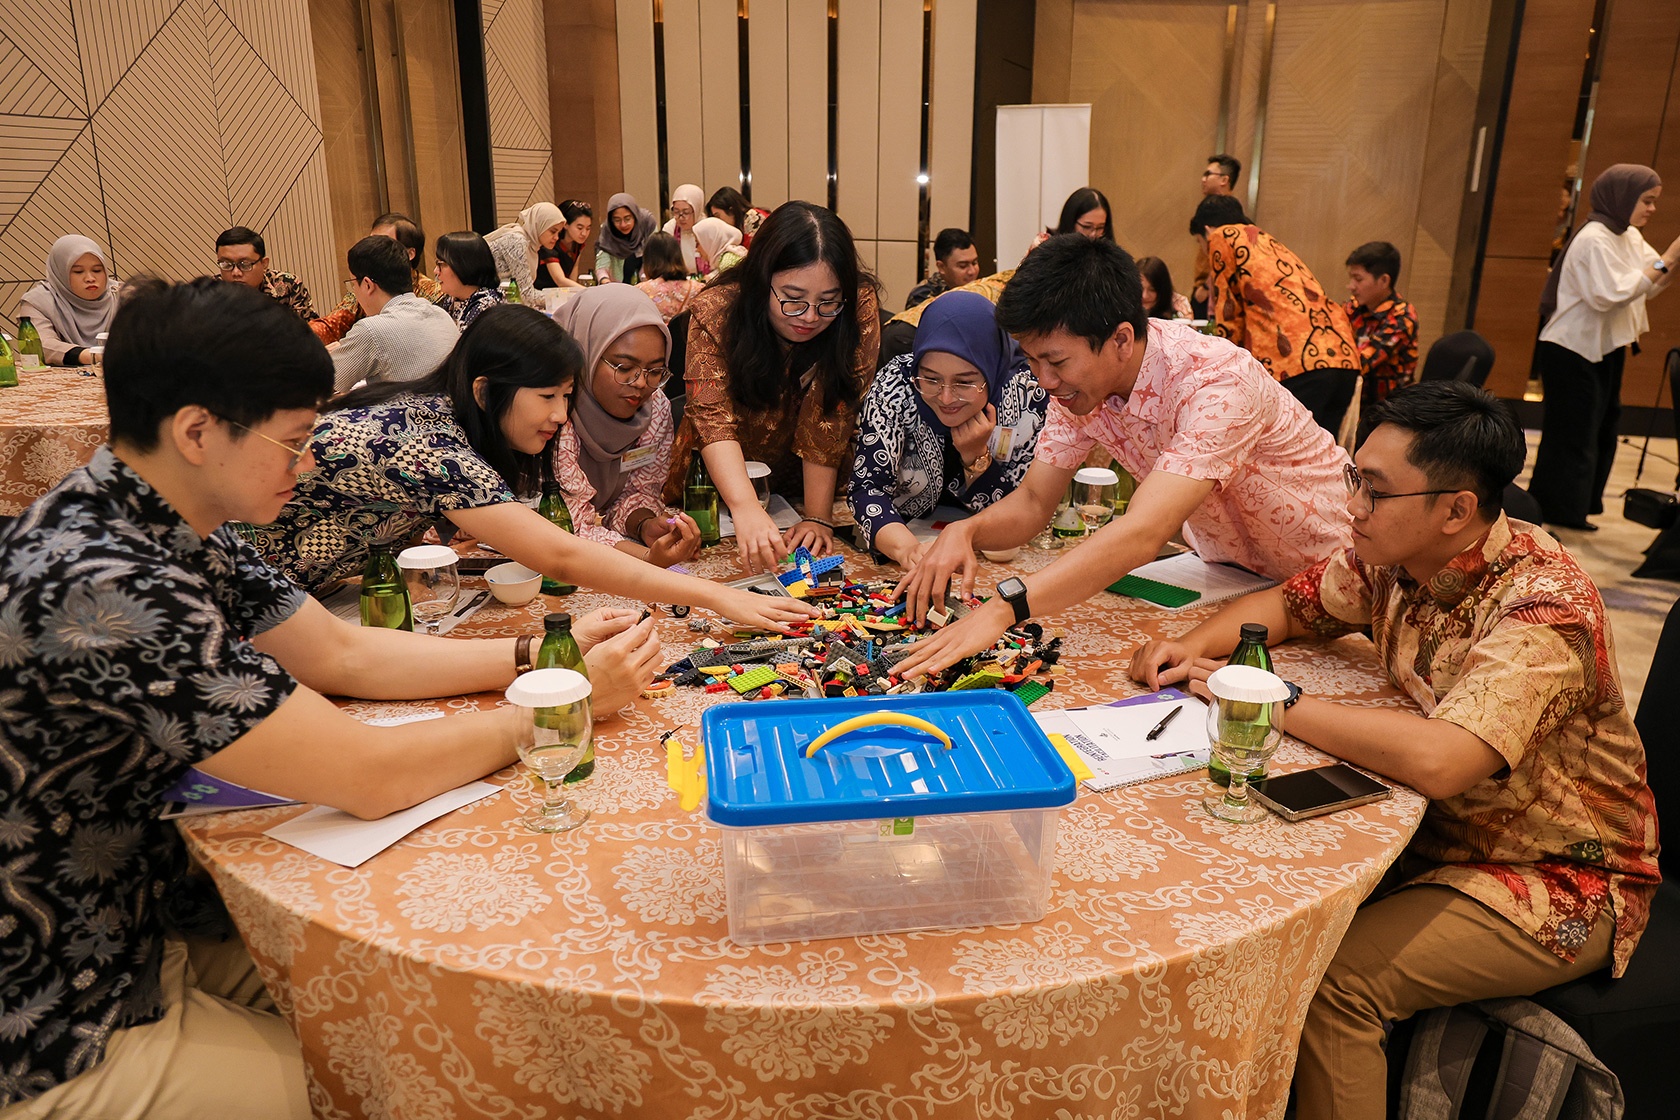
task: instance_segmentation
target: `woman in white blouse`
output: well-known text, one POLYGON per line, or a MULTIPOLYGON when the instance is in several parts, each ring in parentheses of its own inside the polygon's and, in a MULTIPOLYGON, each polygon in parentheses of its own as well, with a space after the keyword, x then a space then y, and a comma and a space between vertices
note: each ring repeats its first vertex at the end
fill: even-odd
POLYGON ((1602 495, 1614 460, 1625 349, 1648 329, 1645 301, 1666 286, 1680 260, 1680 237, 1659 255, 1640 234, 1654 212, 1662 181, 1653 169, 1638 164, 1615 164, 1595 179, 1591 192, 1592 213, 1566 244, 1552 268, 1540 306, 1543 322, 1535 360, 1544 388, 1543 427, 1529 492, 1539 501, 1546 523, 1577 530, 1596 531, 1586 517, 1603 512, 1602 495))

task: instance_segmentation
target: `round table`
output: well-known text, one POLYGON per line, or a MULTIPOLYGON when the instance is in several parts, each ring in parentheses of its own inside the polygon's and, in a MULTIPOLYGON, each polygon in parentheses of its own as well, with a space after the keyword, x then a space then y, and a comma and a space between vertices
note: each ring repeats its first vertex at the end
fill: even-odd
POLYGON ((88 462, 97 448, 106 443, 109 429, 103 378, 97 366, 84 373, 74 368, 50 367, 20 371, 18 387, 0 388, 0 517, 19 514, 72 470, 88 462))
MULTIPOLYGON (((689 687, 597 725, 598 771, 578 795, 594 817, 571 835, 534 836, 515 821, 537 798, 520 770, 496 775, 507 791, 441 818, 356 869, 345 869, 261 835, 300 811, 295 806, 184 820, 187 842, 213 875, 273 995, 302 1040, 318 1117, 611 1117, 680 1118, 987 1117, 1014 1120, 1059 1116, 1281 1117, 1307 1004, 1353 914, 1418 826, 1426 801, 1406 788, 1385 801, 1292 825, 1277 818, 1239 828, 1212 819, 1199 805, 1209 786, 1201 773, 1080 797, 1062 813, 1051 906, 1042 923, 742 947, 728 940, 718 836, 701 811, 682 813, 667 786, 661 732, 676 726, 692 744, 703 707, 724 698, 689 687)), ((1183 633, 1209 610, 1174 613, 1105 592, 1044 624, 1065 629, 1065 675, 1035 709, 1097 703, 1141 691, 1126 678, 1127 652, 1148 637, 1183 633)), ((1357 638, 1276 650, 1279 671, 1313 693, 1368 707, 1409 704, 1384 681, 1371 643, 1357 638)), ((585 610, 614 600, 585 593, 517 608, 487 608, 456 630, 458 636, 535 632, 546 609, 585 610)), ((472 709, 499 701, 486 694, 431 703, 348 703, 361 719, 472 709)), ((698 574, 726 578, 737 572, 733 548, 716 548, 689 566, 698 574)), ((1055 558, 1030 551, 1010 565, 983 565, 981 588, 1055 558)), ((1273 769, 1304 769, 1326 756, 1286 740, 1273 769)), ((665 617, 661 633, 672 661, 697 642, 682 623, 665 617)), ((855 579, 875 570, 848 550, 846 572, 855 579)))

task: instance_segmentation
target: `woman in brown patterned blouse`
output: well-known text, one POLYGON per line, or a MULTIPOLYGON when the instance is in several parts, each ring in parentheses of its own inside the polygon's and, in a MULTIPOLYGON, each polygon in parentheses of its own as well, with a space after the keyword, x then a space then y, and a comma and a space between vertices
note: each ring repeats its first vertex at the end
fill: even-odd
POLYGON ((833 548, 832 512, 840 468, 849 462, 857 408, 874 374, 881 327, 874 277, 860 266, 850 231, 833 212, 806 202, 790 202, 777 209, 758 230, 752 253, 692 299, 686 371, 687 404, 677 433, 665 500, 678 502, 696 447, 734 519, 742 562, 753 570, 771 570, 788 551, 803 545, 820 557, 833 548), (784 536, 758 502, 744 466, 748 460, 770 465, 772 491, 794 498, 803 492, 806 517, 784 536))

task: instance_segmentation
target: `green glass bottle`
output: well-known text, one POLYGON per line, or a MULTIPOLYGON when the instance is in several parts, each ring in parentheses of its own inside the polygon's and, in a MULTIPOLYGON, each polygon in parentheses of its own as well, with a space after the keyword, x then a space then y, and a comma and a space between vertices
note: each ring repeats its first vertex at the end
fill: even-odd
POLYGON ((17 368, 21 370, 43 368, 45 364, 43 348, 39 333, 28 316, 23 316, 18 319, 17 351, 15 358, 17 368))
POLYGON ((700 536, 703 546, 715 545, 719 540, 719 514, 717 489, 710 478, 699 450, 695 449, 692 463, 684 490, 684 512, 694 520, 700 531, 700 536))
MULTIPOLYGON (((574 531, 564 497, 557 483, 550 482, 545 485, 542 498, 538 508, 539 514, 568 533, 574 531)), ((570 595, 577 590, 577 585, 560 581, 545 575, 541 585, 541 593, 551 595, 570 595)))
MULTIPOLYGON (((1272 673, 1273 667, 1267 647, 1269 632, 1264 624, 1246 623, 1241 626, 1239 643, 1228 659, 1228 664, 1253 666, 1272 673)), ((1215 757, 1209 757, 1209 777, 1217 784, 1224 786, 1229 784, 1230 776, 1228 769, 1215 757)), ((1265 732, 1269 732, 1269 716, 1255 722, 1263 740, 1265 732)), ((1266 776, 1263 766, 1252 775, 1251 780, 1257 780, 1266 776)), ((1257 710, 1269 708, 1269 705, 1255 705, 1257 710)))
POLYGON ((506 296, 506 302, 517 304, 522 304, 522 299, 519 286, 516 278, 510 278, 509 285, 506 296))
POLYGON ((1136 489, 1136 481, 1116 459, 1112 459, 1110 466, 1117 476, 1113 506, 1115 516, 1120 516, 1124 514, 1136 489))
MULTIPOLYGON (((578 644, 572 633, 572 616, 568 613, 549 613, 544 620, 545 634, 535 660, 535 668, 562 668, 574 670, 588 679, 589 673, 578 644)), ((580 762, 565 777, 566 784, 581 782, 592 776, 595 766, 595 753, 591 734, 580 762)))
POLYGON ((7 336, 0 334, 0 387, 14 387, 19 385, 16 364, 16 360, 7 336))
POLYGON ((360 597, 360 612, 362 625, 412 631, 414 627, 411 600, 401 571, 397 564, 391 543, 373 544, 362 574, 360 597))

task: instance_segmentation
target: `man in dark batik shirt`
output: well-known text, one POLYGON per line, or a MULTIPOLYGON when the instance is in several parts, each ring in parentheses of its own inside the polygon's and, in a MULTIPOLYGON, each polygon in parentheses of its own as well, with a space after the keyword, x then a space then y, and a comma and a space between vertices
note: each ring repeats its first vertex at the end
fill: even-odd
POLYGON ((1417 362, 1417 318, 1413 306, 1397 297, 1394 289, 1401 262, 1399 251, 1390 243, 1376 241, 1359 246, 1347 259, 1350 299, 1345 305, 1355 337, 1363 372, 1362 407, 1369 408, 1413 380, 1417 362))
POLYGON ((317 316, 309 290, 294 274, 270 268, 263 236, 247 227, 233 227, 219 235, 216 242, 217 268, 221 279, 254 288, 286 307, 306 323, 315 320, 317 316))
POLYGON ((180 937, 166 927, 166 900, 188 875, 188 857, 174 825, 159 820, 159 797, 195 766, 226 781, 374 819, 514 762, 518 727, 511 707, 389 729, 356 722, 321 694, 407 699, 504 688, 514 678, 519 639, 458 641, 346 624, 281 577, 224 523, 272 521, 313 459, 308 446, 318 407, 332 391, 333 365, 307 325, 248 286, 202 280, 137 297, 116 316, 105 366, 112 443, 0 531, 0 1116, 308 1117, 300 1048, 282 1019, 261 1009, 261 984, 237 939, 218 944, 180 937), (230 976, 233 987, 200 988, 197 976, 230 976))

